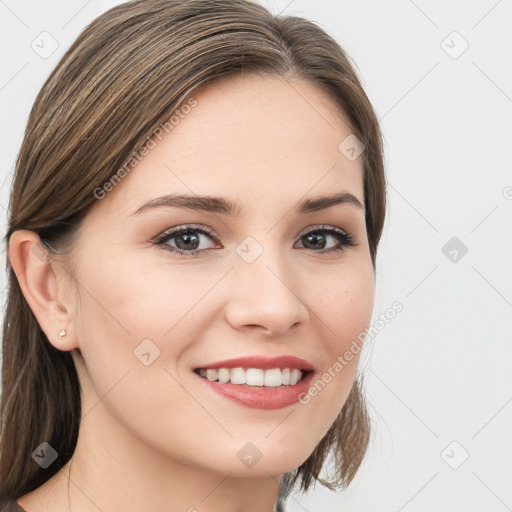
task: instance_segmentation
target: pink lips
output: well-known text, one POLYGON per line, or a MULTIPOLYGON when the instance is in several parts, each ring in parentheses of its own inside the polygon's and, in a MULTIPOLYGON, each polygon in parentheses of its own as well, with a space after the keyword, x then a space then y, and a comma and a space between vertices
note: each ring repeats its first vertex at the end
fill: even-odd
POLYGON ((314 372, 312 364, 303 359, 292 356, 282 356, 271 358, 260 356, 251 356, 215 362, 197 367, 207 369, 216 368, 234 368, 238 367, 267 369, 278 368, 297 368, 306 372, 297 384, 277 387, 254 386, 215 382, 199 376, 203 383, 216 393, 245 407, 267 410, 278 409, 292 405, 298 402, 302 394, 306 394, 312 380, 314 372))

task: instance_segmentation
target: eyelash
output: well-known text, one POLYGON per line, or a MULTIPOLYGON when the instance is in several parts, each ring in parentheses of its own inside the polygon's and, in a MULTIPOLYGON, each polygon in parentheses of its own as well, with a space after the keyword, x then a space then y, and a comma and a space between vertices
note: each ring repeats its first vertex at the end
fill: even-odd
MULTIPOLYGON (((311 234, 327 233, 337 239, 341 245, 321 251, 315 251, 311 249, 313 252, 321 254, 344 250, 345 247, 355 246, 356 244, 354 237, 345 231, 337 228, 326 226, 319 226, 299 236, 299 239, 311 234)), ((199 228, 191 225, 184 225, 165 232, 158 237, 154 242, 157 245, 165 245, 166 242, 180 235, 192 232, 202 233, 215 240, 215 235, 212 229, 205 226, 199 228)), ((194 256, 202 252, 212 250, 212 249, 195 250, 187 251, 173 247, 167 244, 165 249, 173 253, 188 256, 194 256)))

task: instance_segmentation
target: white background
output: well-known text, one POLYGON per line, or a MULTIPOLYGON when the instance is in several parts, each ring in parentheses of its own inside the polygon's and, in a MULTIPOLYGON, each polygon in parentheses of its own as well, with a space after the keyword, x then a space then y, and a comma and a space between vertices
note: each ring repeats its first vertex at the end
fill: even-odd
MULTIPOLYGON (((511 384, 512 240, 512 181, 510 148, 512 139, 511 0, 459 1, 394 0, 385 2, 353 0, 259 0, 275 13, 294 14, 313 20, 330 33, 352 57, 381 122, 385 140, 389 204, 386 225, 378 256, 377 293, 374 320, 397 300, 405 308, 373 338, 362 362, 374 428, 370 453, 351 487, 341 494, 331 493, 318 484, 308 495, 295 494, 287 501, 287 511, 467 512, 512 510, 512 388, 511 384), (441 249, 455 236, 460 247, 441 249), (461 243, 468 249, 462 256, 461 243)), ((0 140, 1 170, 0 213, 4 235, 9 190, 15 157, 20 145, 29 110, 44 80, 85 25, 119 1, 81 0, 22 1, 0 0, 0 140), (30 47, 45 30, 59 43, 55 53, 43 59, 30 47)), ((2 272, 0 285, 5 297, 5 277, 2 272)))

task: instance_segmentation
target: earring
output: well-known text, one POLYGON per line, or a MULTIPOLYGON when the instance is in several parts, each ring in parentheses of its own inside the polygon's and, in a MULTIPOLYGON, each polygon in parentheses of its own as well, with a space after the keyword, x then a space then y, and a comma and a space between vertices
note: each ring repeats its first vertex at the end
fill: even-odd
POLYGON ((59 340, 63 338, 65 335, 66 337, 66 331, 67 330, 63 329, 59 332, 59 340))

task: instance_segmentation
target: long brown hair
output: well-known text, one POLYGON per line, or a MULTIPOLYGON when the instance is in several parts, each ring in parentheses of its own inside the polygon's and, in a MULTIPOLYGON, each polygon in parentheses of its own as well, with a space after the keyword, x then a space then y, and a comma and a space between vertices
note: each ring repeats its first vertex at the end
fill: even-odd
MULTIPOLYGON (((377 247, 384 224, 386 196, 381 134, 375 113, 345 52, 327 33, 311 22, 300 17, 275 15, 250 0, 134 0, 110 9, 85 28, 49 76, 34 102, 16 164, 10 199, 6 245, 15 229, 29 229, 39 234, 44 249, 65 254, 72 245, 73 237, 96 197, 94 190, 104 185, 145 144, 154 132, 202 85, 220 77, 243 72, 304 79, 328 92, 365 148, 362 154, 367 235, 374 271, 377 247)), ((67 463, 75 450, 81 417, 80 386, 70 352, 57 350, 49 343, 25 299, 11 265, 7 261, 8 289, 3 335, 3 353, 0 440, 0 499, 19 497, 39 487, 67 463), (44 440, 57 450, 59 456, 49 468, 43 470, 30 455, 44 440)), ((331 428, 303 464, 287 475, 290 489, 299 478, 303 492, 316 480, 330 488, 346 487, 354 477, 366 453, 371 428, 359 381, 357 377, 347 400, 331 428), (335 456, 335 476, 330 482, 318 476, 332 449, 335 456)))

